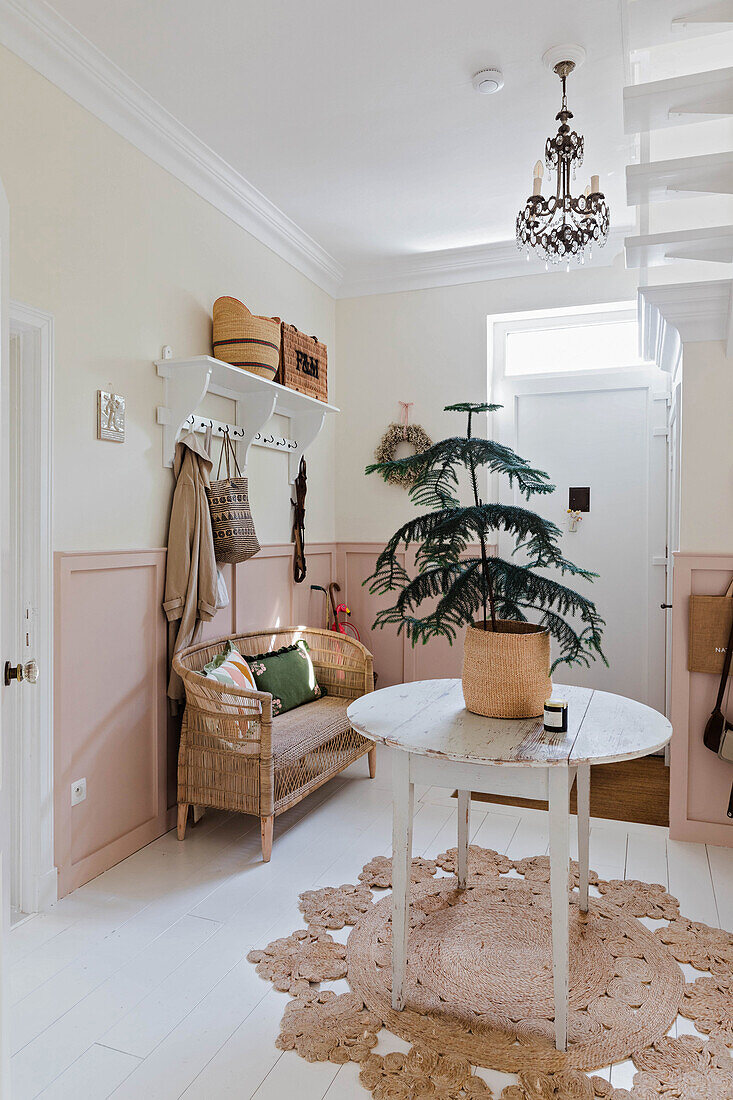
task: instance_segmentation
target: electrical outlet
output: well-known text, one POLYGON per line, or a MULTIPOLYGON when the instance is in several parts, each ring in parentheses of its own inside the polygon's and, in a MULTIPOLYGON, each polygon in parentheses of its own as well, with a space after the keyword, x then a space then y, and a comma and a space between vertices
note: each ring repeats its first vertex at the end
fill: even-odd
POLYGON ((86 785, 86 778, 82 778, 71 783, 71 803, 72 807, 79 804, 86 799, 87 792, 86 785))

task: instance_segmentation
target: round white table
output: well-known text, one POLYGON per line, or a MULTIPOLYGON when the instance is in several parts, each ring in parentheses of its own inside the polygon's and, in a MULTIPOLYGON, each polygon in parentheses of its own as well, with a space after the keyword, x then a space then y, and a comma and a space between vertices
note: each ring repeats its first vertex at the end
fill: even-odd
POLYGON ((555 685, 553 694, 568 701, 568 733, 547 733, 542 719, 506 720, 486 718, 466 710, 460 680, 417 681, 382 689, 355 700, 346 711, 353 729, 392 751, 393 826, 392 1001, 394 1009, 402 1010, 408 929, 414 783, 458 788, 457 863, 459 889, 466 887, 471 791, 549 800, 550 830, 550 873, 556 1049, 567 1050, 569 946, 569 913, 568 902, 570 790, 577 776, 578 840, 580 876, 579 904, 582 911, 588 911, 590 766, 646 756, 662 748, 671 740, 671 725, 663 715, 638 702, 602 691, 555 685))

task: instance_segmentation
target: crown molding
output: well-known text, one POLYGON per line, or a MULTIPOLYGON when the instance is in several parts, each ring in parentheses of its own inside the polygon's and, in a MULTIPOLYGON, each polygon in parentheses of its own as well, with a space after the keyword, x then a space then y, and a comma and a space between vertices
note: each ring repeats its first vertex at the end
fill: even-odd
POLYGON ((680 361, 683 344, 690 342, 723 341, 726 345, 726 354, 733 357, 733 280, 712 280, 705 282, 686 283, 641 287, 638 292, 639 323, 644 357, 655 362, 661 369, 674 374, 680 361))
POLYGON ((0 42, 70 97, 331 295, 335 294, 344 275, 342 266, 324 249, 215 152, 178 121, 64 19, 50 7, 35 0, 0 0, 0 42))
MULTIPOLYGON (((348 268, 337 297, 346 298, 423 289, 546 273, 544 262, 532 256, 528 263, 525 253, 519 251, 514 240, 481 245, 391 258, 377 263, 348 268)), ((592 260, 586 262, 586 267, 608 267, 623 254, 624 241, 630 227, 613 227, 610 232, 605 247, 595 250, 592 260)), ((550 266, 550 271, 565 271, 562 265, 550 266)))
MULTIPOLYGON (((375 262, 344 267, 231 166, 176 119, 52 8, 38 0, 0 0, 0 43, 130 143, 336 299, 430 288, 545 273, 544 264, 533 257, 528 263, 512 241, 385 258, 375 262)), ((612 227, 606 246, 597 250, 586 266, 605 267, 613 263, 623 251, 623 242, 632 227, 612 227)))

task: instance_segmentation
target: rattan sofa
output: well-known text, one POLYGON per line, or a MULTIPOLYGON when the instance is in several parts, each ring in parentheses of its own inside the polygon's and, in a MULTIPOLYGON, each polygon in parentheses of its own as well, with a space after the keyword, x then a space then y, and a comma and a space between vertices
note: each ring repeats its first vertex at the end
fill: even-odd
POLYGON ((376 754, 375 745, 351 729, 345 712, 349 702, 374 689, 373 662, 370 652, 360 642, 337 632, 307 627, 288 627, 242 634, 197 644, 181 651, 173 660, 173 667, 183 681, 186 695, 178 762, 178 839, 184 840, 190 807, 209 807, 252 814, 260 817, 263 860, 270 861, 275 817, 290 808, 363 755, 369 753, 369 775, 375 776, 376 754), (245 658, 289 645, 302 638, 307 641, 319 684, 328 690, 324 697, 273 718, 271 694, 224 686, 199 674, 205 665, 232 640, 245 658))

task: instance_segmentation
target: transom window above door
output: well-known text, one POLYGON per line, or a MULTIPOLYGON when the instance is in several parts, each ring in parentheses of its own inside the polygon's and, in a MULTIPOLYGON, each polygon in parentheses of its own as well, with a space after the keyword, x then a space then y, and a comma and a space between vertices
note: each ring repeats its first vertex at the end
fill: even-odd
POLYGON ((600 315, 579 314, 537 319, 529 325, 525 323, 506 332, 505 360, 505 375, 514 377, 542 373, 580 372, 640 366, 645 362, 639 355, 638 338, 638 324, 636 318, 617 312, 600 315))

